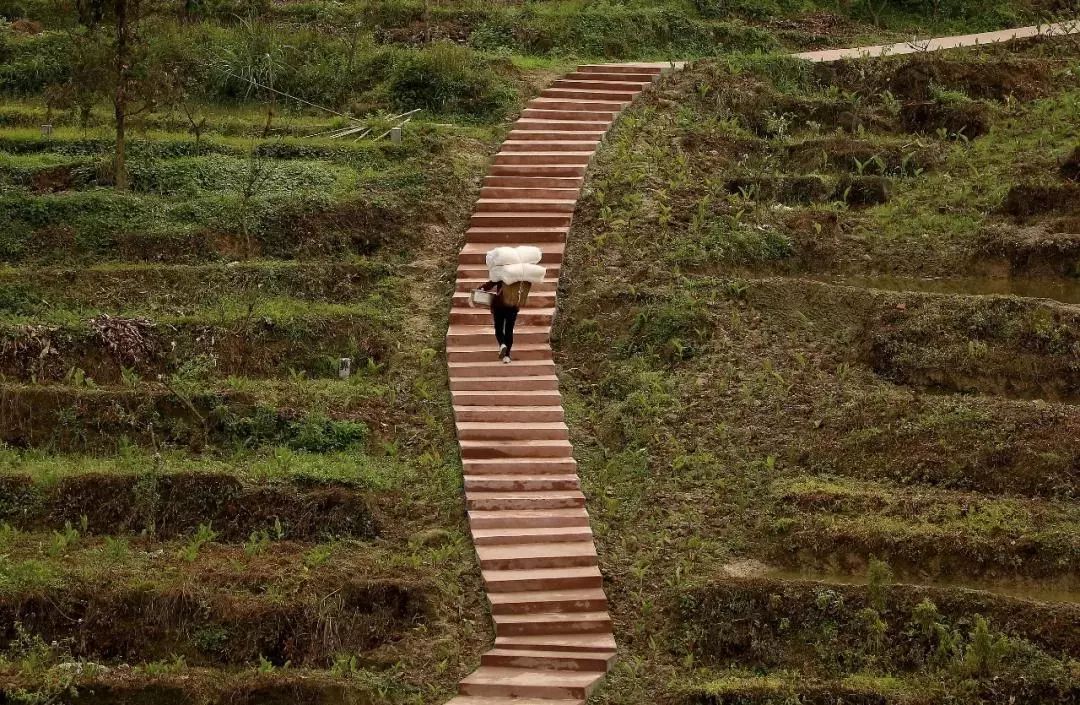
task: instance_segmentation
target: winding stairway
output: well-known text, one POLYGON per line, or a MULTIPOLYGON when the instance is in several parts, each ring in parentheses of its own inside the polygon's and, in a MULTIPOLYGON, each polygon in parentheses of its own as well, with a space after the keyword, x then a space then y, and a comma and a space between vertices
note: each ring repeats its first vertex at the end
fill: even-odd
MULTIPOLYGON (((482 656, 481 667, 460 682, 459 694, 449 705, 580 705, 613 663, 616 647, 595 548, 566 425, 549 338, 565 241, 589 162, 616 116, 667 68, 678 68, 681 64, 582 65, 531 101, 496 157, 473 213, 459 265, 447 339, 449 375, 464 471, 469 520, 496 626, 496 646, 482 656), (468 293, 486 280, 485 252, 497 245, 539 245, 548 276, 529 296, 528 306, 519 314, 512 365, 499 362, 488 310, 468 308, 468 293)), ((802 59, 822 61, 937 50, 1080 32, 1080 23, 1061 23, 917 42, 795 54, 802 59)))
POLYGON ((566 425, 549 341, 564 245, 589 162, 618 114, 671 64, 584 65, 558 81, 529 103, 500 150, 485 180, 460 257, 447 341, 449 376, 463 465, 468 516, 496 628, 495 647, 483 655, 480 668, 464 679, 451 705, 574 705, 582 703, 613 663, 616 647, 595 548, 566 425), (469 292, 487 280, 486 252, 498 245, 535 245, 541 247, 547 278, 534 288, 517 321, 512 365, 499 361, 489 310, 468 307, 469 292))

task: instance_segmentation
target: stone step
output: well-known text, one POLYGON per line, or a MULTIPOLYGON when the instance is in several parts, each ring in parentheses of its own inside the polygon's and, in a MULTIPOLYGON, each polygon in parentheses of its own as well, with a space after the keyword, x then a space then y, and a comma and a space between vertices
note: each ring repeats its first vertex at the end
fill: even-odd
POLYGON ((590 162, 595 150, 583 151, 552 151, 516 152, 502 152, 496 155, 494 161, 494 165, 586 165, 590 162))
POLYGON ((659 75, 664 71, 665 67, 657 64, 650 65, 641 63, 635 64, 588 64, 577 67, 577 72, 582 73, 601 73, 638 74, 659 75))
POLYGON ((573 130, 529 129, 516 127, 507 135, 507 140, 517 142, 537 142, 541 143, 566 140, 570 143, 592 143, 594 149, 603 140, 605 133, 604 129, 592 130, 573 130))
POLYGON ((486 212, 549 212, 572 213, 576 206, 577 198, 545 199, 512 197, 508 198, 496 198, 480 197, 475 204, 475 211, 486 212))
POLYGON ((569 435, 567 425, 562 422, 519 422, 497 421, 484 421, 482 422, 458 422, 457 427, 459 437, 463 440, 567 440, 569 435))
MULTIPOLYGON (((459 264, 483 264, 486 268, 486 261, 487 253, 494 247, 485 243, 466 243, 459 254, 459 264)), ((546 266, 550 264, 562 264, 565 250, 565 242, 553 242, 551 243, 537 243, 533 245, 540 249, 542 255, 540 264, 546 266)))
MULTIPOLYGON (((492 322, 492 312, 485 307, 467 308, 455 308, 450 309, 450 324, 481 325, 492 322)), ((521 310, 517 317, 517 325, 530 326, 551 325, 555 312, 555 308, 527 308, 521 310)), ((491 330, 494 336, 493 322, 491 330)), ((515 326, 515 341, 517 340, 515 326)))
POLYGON ((571 125, 595 124, 601 122, 610 125, 620 111, 616 109, 604 109, 594 110, 582 108, 575 110, 555 109, 528 107, 522 111, 521 118, 516 124, 521 126, 539 121, 556 121, 571 125))
POLYGON ((597 612, 572 612, 517 614, 493 614, 496 630, 496 636, 510 636, 556 634, 595 634, 610 633, 612 629, 612 621, 606 610, 597 612))
POLYGON ((596 565, 581 567, 570 567, 539 569, 482 570, 487 589, 491 593, 598 588, 602 587, 602 577, 596 565))
POLYGON ((568 634, 526 635, 496 638, 495 648, 502 649, 528 650, 539 649, 554 651, 578 651, 615 654, 616 646, 613 634, 568 634))
MULTIPOLYGON (((596 566, 598 560, 596 550, 592 541, 584 541, 577 543, 544 543, 486 546, 480 546, 476 548, 482 570, 525 570, 596 566)), ((560 493, 566 495, 580 493, 560 493)))
MULTIPOLYGON (((459 324, 451 325, 448 331, 447 340, 449 346, 474 345, 480 345, 491 346, 491 350, 498 350, 490 314, 484 322, 469 325, 459 324)), ((515 327, 515 345, 524 344, 547 344, 550 336, 550 326, 546 325, 539 326, 520 323, 515 327)))
POLYGON ((480 194, 481 199, 504 199, 536 201, 556 200, 561 201, 567 200, 576 201, 580 193, 580 188, 547 188, 525 187, 498 187, 486 186, 481 189, 480 194))
MULTIPOLYGON (((559 475, 551 474, 536 475, 516 474, 497 475, 493 474, 483 475, 466 475, 464 477, 464 485, 466 492, 482 492, 487 491, 505 493, 537 492, 542 491, 580 491, 580 480, 576 474, 559 475)), ((557 426, 562 424, 551 424, 557 426)))
POLYGON ((550 542, 565 542, 590 541, 594 538, 589 526, 580 527, 551 527, 529 528, 471 529, 475 546, 492 545, 505 545, 535 542, 539 540, 550 542))
POLYGON ((583 177, 587 171, 587 164, 544 164, 493 164, 488 171, 489 175, 500 177, 583 177))
POLYGON ((656 80, 657 74, 641 73, 619 73, 597 72, 586 72, 576 71, 566 75, 562 80, 577 81, 593 81, 637 84, 646 86, 656 80))
MULTIPOLYGON (((569 652, 534 650, 493 649, 481 656, 481 666, 541 669, 542 670, 563 670, 597 672, 606 672, 614 658, 613 654, 581 652, 569 652)), ((557 701, 544 701, 549 705, 557 705, 557 701)), ((519 705, 522 701, 513 701, 519 705)))
POLYGON ((491 601, 493 614, 536 614, 585 612, 589 613, 604 612, 608 607, 608 601, 602 589, 598 588, 575 590, 560 590, 532 591, 492 594, 491 601))
MULTIPOLYGON (((447 348, 447 357, 449 362, 464 362, 480 360, 497 360, 499 352, 494 343, 494 336, 492 336, 491 343, 477 346, 455 346, 447 348)), ((549 361, 553 359, 550 347, 545 344, 535 344, 519 343, 515 340, 513 355, 515 362, 530 361, 549 361)), ((544 296, 554 300, 554 294, 534 293, 530 295, 530 304, 534 296, 543 305, 544 296)), ((468 296, 468 293, 458 292, 454 296, 468 296)))
POLYGON ((459 691, 461 695, 528 698, 581 699, 587 698, 599 680, 600 675, 594 672, 582 671, 565 671, 507 668, 482 666, 460 682, 459 691))
POLYGON ((572 452, 572 445, 566 439, 508 440, 466 440, 462 439, 459 443, 463 457, 471 459, 522 458, 545 458, 570 456, 572 452))
POLYGON ((584 179, 580 177, 561 177, 527 176, 518 177, 512 176, 493 176, 489 175, 484 178, 483 185, 488 187, 537 188, 570 189, 580 191, 584 179))
POLYGON ((639 93, 652 83, 655 78, 640 73, 637 78, 632 78, 632 75, 607 74, 605 79, 604 74, 571 74, 566 77, 553 82, 552 87, 585 90, 616 91, 639 93))
POLYGON ((501 152, 596 152, 599 140, 588 139, 584 140, 572 140, 550 135, 546 138, 537 137, 533 139, 518 140, 511 137, 504 141, 500 148, 501 152))
MULTIPOLYGON (((571 509, 537 510, 470 510, 468 513, 471 530, 488 529, 588 527, 590 518, 584 508, 573 508, 571 509)), ((545 586, 532 588, 520 588, 524 590, 562 589, 545 586)))
POLYGON ((545 98, 554 98, 578 101, 603 101, 626 102, 632 101, 640 91, 630 87, 622 87, 615 89, 588 89, 577 87, 568 87, 557 82, 554 86, 543 90, 540 95, 545 98))
POLYGON ((470 221, 470 227, 524 227, 535 226, 546 227, 569 226, 573 214, 569 212, 541 211, 533 210, 518 212, 473 212, 470 221))
POLYGON ((579 98, 539 97, 531 100, 527 105, 528 110, 552 111, 569 113, 592 112, 599 112, 604 111, 616 114, 629 104, 629 100, 612 100, 594 99, 590 100, 579 98))
POLYGON ((557 389, 548 390, 508 391, 473 390, 451 390, 452 401, 455 406, 517 406, 533 404, 540 406, 552 406, 561 404, 561 396, 557 389))
MULTIPOLYGON (((553 474, 576 473, 577 465, 575 460, 571 457, 563 458, 513 458, 491 459, 463 459, 464 474, 469 475, 494 474, 498 475, 507 474, 540 474, 549 473, 553 474)), ((455 407, 455 409, 462 408, 523 408, 521 407, 455 407)))
POLYGON ((515 360, 513 364, 506 364, 497 359, 487 359, 462 362, 452 362, 448 363, 451 379, 458 379, 484 377, 510 377, 543 376, 555 375, 554 361, 529 361, 515 360))

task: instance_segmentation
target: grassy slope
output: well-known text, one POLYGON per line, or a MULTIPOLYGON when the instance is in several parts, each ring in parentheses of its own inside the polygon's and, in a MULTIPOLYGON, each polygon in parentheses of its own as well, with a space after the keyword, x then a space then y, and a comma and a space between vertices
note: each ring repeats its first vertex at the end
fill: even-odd
POLYGON ((671 79, 624 117, 599 158, 572 235, 556 342, 574 435, 625 656, 597 702, 816 702, 984 702, 1016 697, 1071 702, 1077 698, 1076 644, 1066 641, 1075 610, 1077 458, 1077 388, 1077 308, 1047 300, 920 293, 916 283, 896 291, 825 283, 835 272, 891 273, 1060 277, 1075 272, 1071 203, 1017 218, 1007 212, 1008 190, 1032 183, 1071 189, 1059 170, 1077 139, 1068 122, 1049 119, 1075 111, 1076 44, 1066 41, 977 54, 905 58, 822 70, 771 57, 704 62, 671 79), (1044 247, 1021 254, 985 243, 1015 241, 1035 228, 1044 247), (924 105, 942 106, 931 122, 905 128, 904 115, 924 105), (867 206, 853 193, 863 187, 888 202, 867 206), (956 113, 986 134, 965 139, 966 124, 948 123, 956 113), (1007 595, 1027 592, 1046 602, 1017 602, 1007 595))

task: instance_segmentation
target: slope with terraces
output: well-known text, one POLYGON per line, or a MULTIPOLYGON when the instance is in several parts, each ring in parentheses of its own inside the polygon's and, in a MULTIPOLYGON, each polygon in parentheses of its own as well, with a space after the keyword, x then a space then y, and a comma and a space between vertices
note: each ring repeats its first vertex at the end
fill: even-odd
POLYGON ((461 254, 447 340, 449 375, 463 463, 469 520, 496 626, 495 648, 483 655, 480 668, 462 681, 453 705, 492 705, 541 702, 582 703, 612 663, 616 647, 587 513, 568 436, 549 339, 565 241, 590 160, 617 115, 669 65, 656 64, 586 65, 553 84, 527 106, 491 167, 475 209, 461 254), (534 245, 541 248, 547 277, 534 288, 517 321, 512 365, 500 363, 488 309, 468 307, 469 292, 487 280, 485 252, 498 245, 534 245))

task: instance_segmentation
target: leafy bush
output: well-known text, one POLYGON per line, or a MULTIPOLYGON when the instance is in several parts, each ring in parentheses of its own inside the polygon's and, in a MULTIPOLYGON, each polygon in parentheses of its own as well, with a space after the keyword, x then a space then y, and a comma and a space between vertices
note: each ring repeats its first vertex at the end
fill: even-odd
POLYGON ((421 108, 441 113, 469 114, 484 117, 501 116, 514 100, 514 94, 510 87, 494 75, 490 68, 483 65, 478 56, 468 49, 448 43, 437 43, 424 51, 401 55, 392 68, 387 87, 392 102, 400 111, 421 108))

